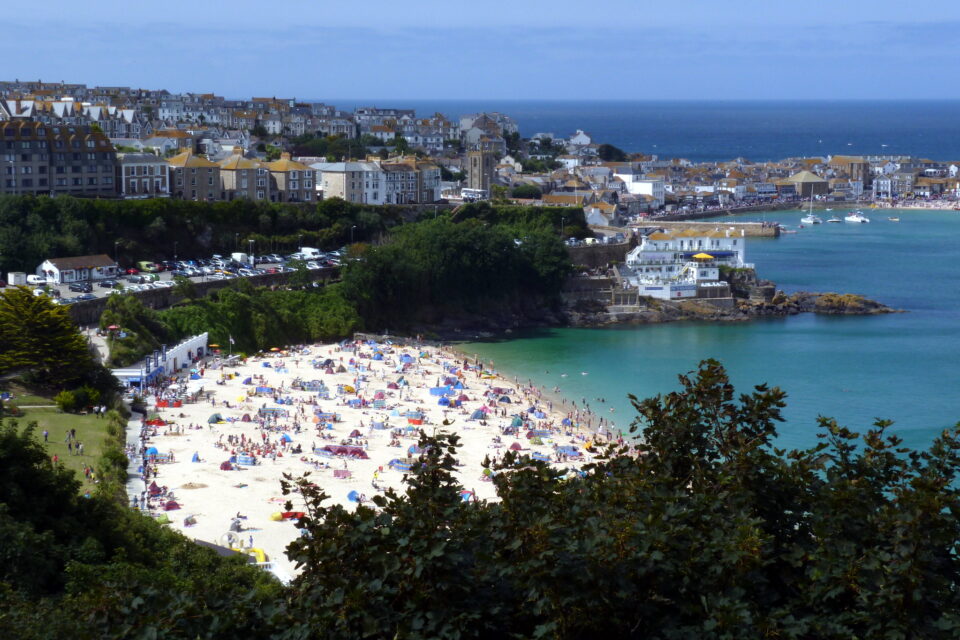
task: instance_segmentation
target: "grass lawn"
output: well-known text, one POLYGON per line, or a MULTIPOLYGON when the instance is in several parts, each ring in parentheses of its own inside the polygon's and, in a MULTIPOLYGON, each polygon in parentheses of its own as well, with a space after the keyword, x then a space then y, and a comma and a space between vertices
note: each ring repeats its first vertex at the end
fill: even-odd
MULTIPOLYGON (((55 408, 24 409, 24 416, 17 418, 21 427, 35 420, 39 424, 35 434, 39 440, 43 440, 42 433, 44 429, 49 430, 49 440, 45 445, 51 458, 55 453, 65 466, 76 471, 79 479, 83 480, 83 465, 93 466, 101 454, 103 444, 107 437, 106 428, 106 418, 97 418, 93 415, 80 415, 64 413, 55 408), (84 444, 84 452, 82 456, 72 454, 68 451, 65 436, 70 429, 76 429, 76 440, 84 444)), ((37 404, 45 404, 49 401, 37 404)))

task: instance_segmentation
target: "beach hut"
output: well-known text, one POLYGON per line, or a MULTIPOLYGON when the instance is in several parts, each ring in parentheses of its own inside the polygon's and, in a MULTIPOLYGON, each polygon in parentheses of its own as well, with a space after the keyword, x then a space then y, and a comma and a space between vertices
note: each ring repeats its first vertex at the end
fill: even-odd
POLYGON ((208 419, 208 424, 224 423, 224 419, 220 413, 213 413, 208 419))

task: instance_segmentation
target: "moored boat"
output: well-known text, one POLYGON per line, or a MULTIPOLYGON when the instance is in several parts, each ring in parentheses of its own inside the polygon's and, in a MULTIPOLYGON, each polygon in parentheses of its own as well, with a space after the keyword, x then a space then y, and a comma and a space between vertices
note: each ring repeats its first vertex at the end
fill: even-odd
POLYGON ((853 211, 843 218, 845 222, 854 223, 868 223, 871 221, 860 211, 853 211))
POLYGON ((812 214, 808 214, 800 219, 801 222, 805 224, 822 224, 822 219, 817 216, 812 214))

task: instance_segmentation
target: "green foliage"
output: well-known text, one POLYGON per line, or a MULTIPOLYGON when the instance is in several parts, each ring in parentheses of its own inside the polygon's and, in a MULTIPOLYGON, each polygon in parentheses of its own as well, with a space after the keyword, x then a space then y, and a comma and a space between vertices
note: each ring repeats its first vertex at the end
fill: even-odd
POLYGON ((98 254, 117 255, 121 264, 129 265, 141 260, 171 259, 176 241, 179 256, 197 257, 237 250, 236 239, 254 239, 259 251, 285 251, 294 249, 301 235, 304 245, 333 250, 345 244, 353 225, 368 236, 385 231, 403 221, 404 207, 352 204, 331 208, 323 201, 315 205, 251 201, 245 199, 213 203, 165 199, 137 200, 98 200, 67 197, 0 196, 0 251, 5 269, 32 272, 46 258, 98 254))
POLYGON ((529 199, 540 199, 542 196, 542 192, 537 186, 530 184, 520 184, 513 188, 511 194, 512 198, 529 199))
POLYGON ((173 292, 178 295, 187 300, 192 300, 198 297, 196 286, 194 282, 188 277, 178 275, 174 277, 174 283, 173 292))
POLYGON ((582 238, 590 235, 582 208, 558 207, 535 207, 516 205, 501 205, 483 201, 464 205, 459 210, 455 220, 459 221, 474 218, 492 224, 508 226, 519 235, 534 230, 555 232, 559 235, 563 230, 564 236, 582 238))
POLYGON ((132 364, 170 340, 170 334, 159 320, 157 312, 145 307, 138 297, 132 296, 111 295, 108 299, 99 324, 101 331, 115 325, 122 328, 118 331, 109 331, 107 342, 110 352, 110 362, 115 366, 121 367, 132 364), (126 337, 119 337, 122 331, 126 337))
POLYGON ((627 158, 627 154, 622 150, 612 145, 604 143, 600 145, 597 150, 599 158, 604 161, 611 162, 624 162, 627 158))
POLYGON ((510 132, 503 135, 508 154, 516 154, 522 151, 521 144, 521 138, 519 132, 510 132))
MULTIPOLYGON (((364 158, 368 151, 369 138, 361 140, 348 138, 342 135, 324 137, 311 134, 307 134, 293 139, 294 154, 300 156, 318 156, 330 158, 334 161, 340 161, 344 158, 364 158)), ((381 144, 376 140, 377 145, 381 144)))
POLYGON ((558 284, 569 271, 569 264, 558 237, 533 226, 526 227, 497 224, 490 225, 476 219, 468 219, 459 224, 443 217, 435 220, 429 219, 399 228, 385 245, 371 248, 360 261, 349 262, 343 274, 344 293, 355 305, 366 326, 371 329, 402 328, 416 322, 456 313, 481 314, 507 309, 526 298, 552 300, 559 292, 558 284), (539 264, 532 262, 537 255, 559 258, 539 264), (552 242, 556 250, 549 249, 552 242))
POLYGON ((6 289, 0 296, 0 373, 21 373, 44 388, 55 389, 96 376, 98 366, 94 362, 85 340, 70 317, 67 307, 57 305, 47 296, 35 296, 25 286, 6 289))
POLYGON ((54 398, 54 402, 60 410, 69 413, 75 411, 78 405, 77 399, 75 395, 72 391, 64 390, 58 393, 54 398))
POLYGON ((562 163, 552 158, 543 159, 539 158, 529 158, 521 161, 522 167, 524 173, 548 173, 560 167, 562 163))
POLYGON ((166 334, 174 340, 208 331, 212 343, 226 344, 232 335, 236 341, 235 350, 249 353, 264 350, 277 346, 317 341, 338 340, 348 336, 361 328, 361 320, 354 307, 343 294, 342 285, 330 285, 315 288, 311 286, 301 290, 273 290, 253 287, 247 280, 239 280, 237 286, 224 289, 209 297, 162 311, 158 316, 166 334))

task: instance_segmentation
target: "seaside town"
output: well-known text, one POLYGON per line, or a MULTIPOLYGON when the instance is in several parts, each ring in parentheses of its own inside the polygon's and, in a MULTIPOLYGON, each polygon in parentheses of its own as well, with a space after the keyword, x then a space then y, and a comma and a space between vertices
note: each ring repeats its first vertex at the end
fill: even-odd
POLYGON ((58 1, 9 11, 8 74, 0 92, 0 638, 293 639, 937 638, 960 638, 960 423, 956 423, 958 297, 940 291, 960 277, 954 244, 960 229, 960 101, 947 64, 953 43, 942 27, 954 6, 936 0, 923 11, 898 3, 818 8, 619 2, 594 12, 572 3, 459 6, 454 3, 277 6, 195 3, 188 7, 127 5, 120 11, 58 1), (889 84, 909 77, 908 95, 889 84))
POLYGON ((590 224, 618 226, 652 216, 770 206, 790 202, 873 203, 879 206, 953 207, 960 196, 960 160, 933 160, 920 157, 835 155, 761 162, 739 157, 723 162, 699 162, 639 153, 629 154, 585 132, 522 132, 510 115, 496 112, 458 115, 418 114, 412 110, 371 106, 345 111, 331 105, 275 96, 235 100, 213 94, 16 80, 0 82, 0 124, 5 152, 0 194, 69 195, 104 198, 167 198, 215 202, 241 198, 272 202, 310 202, 337 197, 354 203, 424 205, 492 199, 533 205, 582 207, 590 224))

